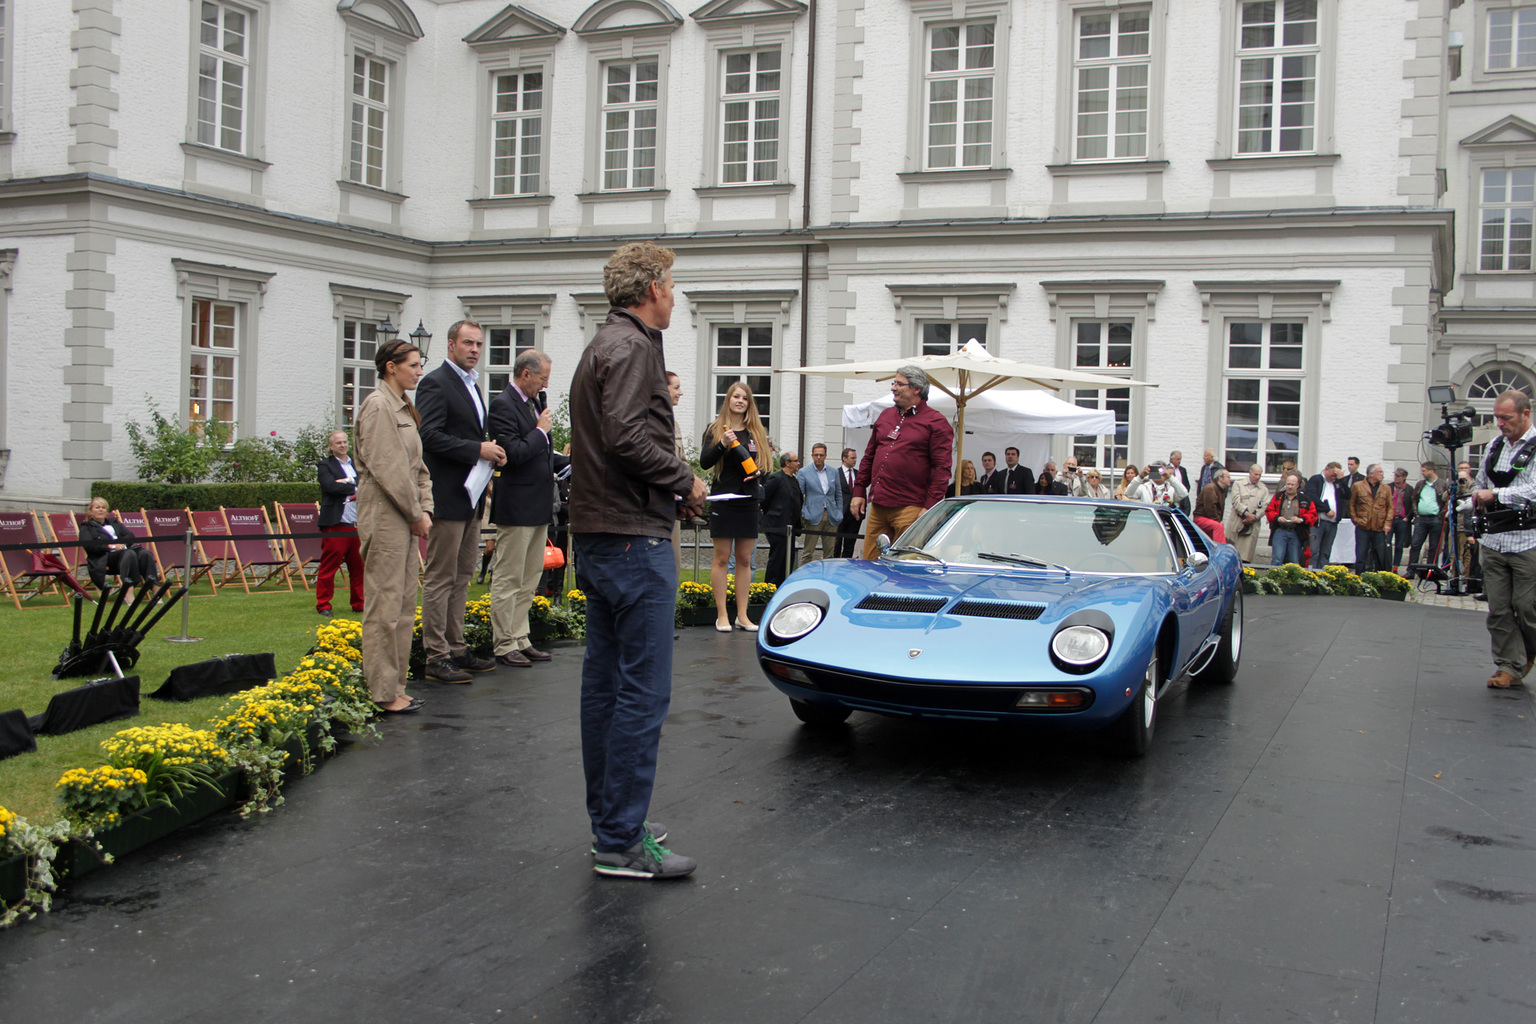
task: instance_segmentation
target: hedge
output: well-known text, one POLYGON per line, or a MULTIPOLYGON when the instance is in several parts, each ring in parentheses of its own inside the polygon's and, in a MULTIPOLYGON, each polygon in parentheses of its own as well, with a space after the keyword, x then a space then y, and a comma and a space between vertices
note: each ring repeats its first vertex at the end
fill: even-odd
POLYGON ((265 482, 189 484, 172 484, 156 482, 99 481, 92 484, 92 497, 104 497, 112 509, 170 509, 189 508, 195 511, 215 510, 222 506, 228 508, 270 507, 272 503, 319 502, 320 490, 317 482, 287 483, 265 482))

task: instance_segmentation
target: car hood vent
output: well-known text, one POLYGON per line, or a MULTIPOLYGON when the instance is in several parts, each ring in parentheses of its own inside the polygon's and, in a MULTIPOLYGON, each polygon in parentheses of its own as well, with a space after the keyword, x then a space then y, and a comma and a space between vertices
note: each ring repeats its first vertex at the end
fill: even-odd
POLYGON ((921 597, 902 595, 870 594, 856 606, 856 610, 881 611, 894 611, 918 613, 933 613, 938 611, 946 604, 948 599, 941 597, 921 597))
POLYGON ((1034 620, 1039 618, 1047 607, 1042 604, 1030 604, 998 601, 962 600, 951 610, 952 615, 985 617, 1020 620, 1034 620))

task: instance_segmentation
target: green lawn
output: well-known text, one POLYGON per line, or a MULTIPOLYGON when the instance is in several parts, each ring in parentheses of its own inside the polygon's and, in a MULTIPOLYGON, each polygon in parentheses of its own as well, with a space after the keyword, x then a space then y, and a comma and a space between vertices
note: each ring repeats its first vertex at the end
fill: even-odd
MULTIPOLYGON (((181 608, 178 604, 159 623, 140 646, 141 658, 130 672, 141 676, 141 709, 138 718, 105 723, 62 736, 39 736, 37 752, 0 761, 0 804, 34 822, 52 821, 58 816, 53 797, 53 785, 65 768, 98 762, 100 740, 130 725, 178 722, 200 725, 216 713, 225 698, 213 697, 184 703, 164 702, 147 698, 177 666, 234 653, 274 653, 278 673, 286 673, 313 643, 315 627, 324 621, 315 611, 313 593, 302 589, 247 595, 242 591, 222 590, 215 598, 203 584, 189 606, 189 632, 204 639, 197 643, 171 643, 164 638, 181 633, 181 608)), ((0 661, 0 711, 19 707, 29 715, 42 713, 53 693, 85 683, 88 679, 56 680, 49 674, 72 633, 72 612, 64 606, 28 606, 18 612, 12 604, 0 609, 0 632, 7 637, 9 656, 0 661)), ((93 608, 87 608, 84 628, 88 628, 93 608)))
MULTIPOLYGON (((182 703, 164 702, 147 698, 176 666, 236 653, 274 653, 278 673, 288 672, 313 642, 315 628, 324 621, 314 610, 313 593, 303 590, 250 594, 228 588, 211 597, 203 584, 189 606, 189 632, 204 639, 197 643, 170 643, 164 638, 181 633, 180 605, 166 615, 140 647, 141 659, 131 671, 141 677, 141 713, 137 719, 105 723, 65 735, 38 737, 38 751, 0 761, 0 805, 34 822, 52 821, 59 815, 53 797, 53 785, 66 768, 98 762, 100 741, 129 725, 180 722, 201 726, 215 714, 225 698, 217 697, 182 703)), ((50 605, 28 605, 18 612, 10 603, 0 608, 0 635, 5 635, 7 656, 0 660, 0 711, 20 707, 28 716, 42 713, 53 693, 79 685, 89 679, 56 680, 49 674, 72 633, 72 611, 54 598, 41 598, 50 605)), ((708 583, 708 564, 702 555, 698 581, 708 583)), ((344 586, 337 589, 341 614, 347 617, 344 586)), ((682 579, 694 578, 690 559, 686 557, 682 579)), ((473 585, 470 599, 483 595, 488 587, 473 585)), ((93 609, 87 607, 84 628, 88 628, 93 609)))

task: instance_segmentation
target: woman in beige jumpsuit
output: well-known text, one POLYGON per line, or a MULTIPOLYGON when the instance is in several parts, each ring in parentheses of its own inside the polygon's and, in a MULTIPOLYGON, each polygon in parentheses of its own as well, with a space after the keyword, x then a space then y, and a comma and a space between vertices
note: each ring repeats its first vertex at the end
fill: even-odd
POLYGON ((414 390, 424 371, 418 347, 398 339, 380 347, 375 358, 379 385, 363 402, 355 418, 355 461, 358 471, 357 524, 367 584, 363 613, 362 657, 364 674, 375 702, 385 714, 406 714, 420 709, 424 702, 405 693, 415 616, 420 557, 417 538, 428 536, 433 508, 430 477, 422 459, 418 414, 404 392, 414 390))

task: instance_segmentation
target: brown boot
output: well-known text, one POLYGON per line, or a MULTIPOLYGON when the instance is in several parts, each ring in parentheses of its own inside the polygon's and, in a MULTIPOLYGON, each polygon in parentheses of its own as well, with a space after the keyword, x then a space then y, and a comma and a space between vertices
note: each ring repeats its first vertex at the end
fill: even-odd
POLYGON ((1520 680, 1506 671, 1499 669, 1487 682, 1488 688, 1505 689, 1521 685, 1520 680))

